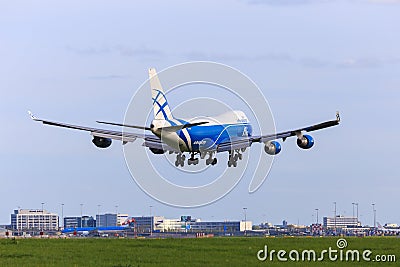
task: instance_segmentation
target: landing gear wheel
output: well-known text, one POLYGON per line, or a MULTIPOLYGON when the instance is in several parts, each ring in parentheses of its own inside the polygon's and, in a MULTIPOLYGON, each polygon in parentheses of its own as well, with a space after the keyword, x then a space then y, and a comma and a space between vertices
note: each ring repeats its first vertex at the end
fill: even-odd
POLYGON ((214 158, 212 162, 211 161, 211 165, 213 165, 217 164, 217 158, 214 158))
POLYGON ((194 158, 195 153, 191 153, 191 156, 188 160, 188 165, 193 165, 191 164, 196 165, 199 163, 199 159, 198 158, 194 158))
POLYGON ((175 165, 176 167, 180 166, 183 167, 184 165, 185 157, 186 156, 182 154, 178 154, 176 157, 175 165))

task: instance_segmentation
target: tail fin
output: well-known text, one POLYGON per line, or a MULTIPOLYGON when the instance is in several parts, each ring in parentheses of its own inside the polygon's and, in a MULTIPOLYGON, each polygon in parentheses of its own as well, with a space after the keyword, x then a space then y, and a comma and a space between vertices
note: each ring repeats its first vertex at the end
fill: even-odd
POLYGON ((173 119, 173 117, 169 106, 163 90, 155 69, 156 68, 150 68, 149 71, 149 76, 152 95, 153 105, 154 115, 154 119, 165 120, 169 120, 173 119))

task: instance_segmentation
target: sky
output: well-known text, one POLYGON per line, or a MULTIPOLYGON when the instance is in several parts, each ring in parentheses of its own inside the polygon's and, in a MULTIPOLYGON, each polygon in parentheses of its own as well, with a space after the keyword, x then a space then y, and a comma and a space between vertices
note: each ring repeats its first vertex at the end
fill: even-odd
MULTIPOLYGON (((372 203, 376 203, 377 219, 380 223, 400 223, 398 210, 400 181, 398 163, 399 143, 397 139, 400 128, 397 117, 400 112, 400 0, 307 0, 167 1, 0 1, 0 138, 2 142, 0 153, 0 224, 10 224, 10 213, 17 208, 41 208, 42 201, 46 210, 61 214, 61 203, 64 203, 64 216, 79 216, 82 203, 83 214, 94 215, 98 212, 121 212, 139 216, 153 214, 174 218, 187 214, 205 220, 243 220, 243 207, 247 207, 247 218, 255 223, 268 221, 279 225, 284 219, 291 223, 309 224, 316 221, 315 209, 319 209, 319 218, 333 215, 335 201, 338 214, 352 216, 354 202, 359 203, 359 217, 363 224, 373 225, 372 203), (312 149, 305 151, 298 148, 293 137, 282 144, 282 152, 277 155, 269 176, 259 190, 249 195, 247 190, 250 179, 245 178, 227 195, 215 203, 197 208, 177 208, 156 201, 141 190, 131 177, 125 162, 121 143, 115 141, 109 150, 100 150, 93 146, 89 133, 44 126, 29 119, 27 111, 32 110, 38 117, 83 125, 96 126, 95 120, 123 121, 126 109, 133 94, 147 78, 147 68, 154 67, 161 70, 173 65, 196 60, 217 62, 234 67, 250 77, 266 96, 274 116, 277 130, 287 130, 335 118, 335 111, 340 110, 342 119, 340 126, 313 133, 316 143, 312 149)), ((207 115, 207 110, 195 107, 200 115, 207 115)), ((143 101, 143 109, 151 107, 150 96, 148 102, 143 101)), ((219 164, 224 164, 226 156, 222 156, 219 164)))

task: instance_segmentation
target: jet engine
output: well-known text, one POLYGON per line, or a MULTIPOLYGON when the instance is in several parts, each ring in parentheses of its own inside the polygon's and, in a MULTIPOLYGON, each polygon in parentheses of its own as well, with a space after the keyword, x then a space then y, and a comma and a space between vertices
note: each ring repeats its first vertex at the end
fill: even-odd
POLYGON ((275 141, 271 141, 266 143, 264 149, 266 153, 270 155, 274 155, 278 154, 281 150, 281 146, 279 142, 275 141))
POLYGON ((310 149, 314 144, 314 139, 309 135, 303 135, 303 136, 297 139, 297 144, 300 148, 305 149, 310 149))
POLYGON ((110 146, 112 142, 113 141, 109 138, 102 137, 96 136, 95 135, 92 141, 97 147, 102 148, 106 148, 110 146))

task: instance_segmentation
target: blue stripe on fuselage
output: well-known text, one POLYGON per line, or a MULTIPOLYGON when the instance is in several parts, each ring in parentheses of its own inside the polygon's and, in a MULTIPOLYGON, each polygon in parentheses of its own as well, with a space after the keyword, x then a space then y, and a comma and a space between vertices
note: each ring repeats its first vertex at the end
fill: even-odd
POLYGON ((199 146, 198 142, 203 140, 207 138, 213 140, 215 143, 217 145, 223 142, 231 140, 232 138, 241 137, 247 137, 252 135, 252 128, 250 123, 244 123, 240 124, 232 124, 216 125, 208 126, 204 125, 200 126, 195 126, 187 129, 189 134, 190 134, 192 146, 192 151, 199 151, 199 146))

